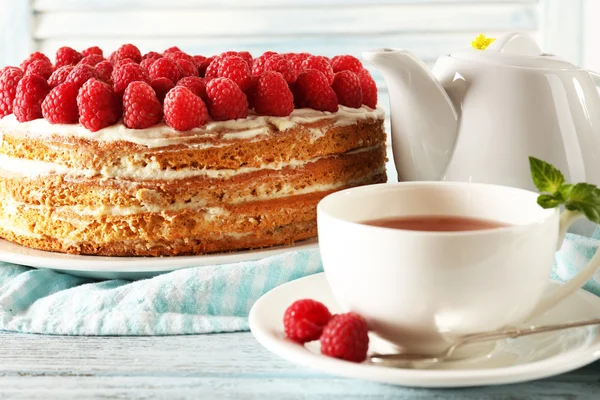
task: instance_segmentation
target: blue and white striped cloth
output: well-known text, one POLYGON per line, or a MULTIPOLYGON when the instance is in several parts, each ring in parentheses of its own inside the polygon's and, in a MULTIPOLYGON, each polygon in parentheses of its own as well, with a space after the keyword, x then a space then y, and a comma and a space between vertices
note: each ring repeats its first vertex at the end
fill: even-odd
MULTIPOLYGON (((114 280, 99 282, 46 270, 39 270, 0 262, 0 330, 47 334, 82 335, 170 335, 241 331, 248 330, 247 315, 253 303, 263 294, 280 284, 323 271, 318 249, 286 253, 257 261, 228 265, 185 269, 141 281, 114 280)), ((557 256, 552 278, 565 281, 575 274, 591 257, 600 240, 569 234, 557 256)), ((600 272, 584 288, 600 296, 600 272)))

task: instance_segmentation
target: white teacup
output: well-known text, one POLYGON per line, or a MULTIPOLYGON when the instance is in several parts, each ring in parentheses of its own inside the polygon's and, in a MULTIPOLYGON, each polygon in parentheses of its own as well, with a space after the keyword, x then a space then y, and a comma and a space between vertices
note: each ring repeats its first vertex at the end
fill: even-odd
POLYGON ((599 263, 596 256, 581 273, 548 297, 542 298, 550 276, 555 252, 569 226, 579 216, 567 211, 561 217, 559 209, 543 209, 536 202, 538 193, 497 185, 445 182, 404 182, 406 183, 372 185, 340 191, 326 197, 318 205, 319 242, 325 273, 334 295, 344 309, 362 314, 378 336, 409 351, 434 354, 456 336, 501 328, 521 323, 544 312, 572 293, 592 276, 599 263), (444 215, 469 217, 504 222, 511 226, 483 230, 454 232, 412 231, 365 225, 360 222, 383 218, 416 215, 444 215))

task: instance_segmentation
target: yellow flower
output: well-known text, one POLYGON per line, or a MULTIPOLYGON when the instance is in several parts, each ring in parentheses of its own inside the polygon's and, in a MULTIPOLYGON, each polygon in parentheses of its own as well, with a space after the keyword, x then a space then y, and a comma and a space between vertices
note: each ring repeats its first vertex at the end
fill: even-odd
POLYGON ((476 37, 474 41, 471 42, 471 44, 474 49, 481 50, 485 50, 490 44, 496 40, 495 38, 489 38, 484 35, 481 33, 480 35, 476 37))

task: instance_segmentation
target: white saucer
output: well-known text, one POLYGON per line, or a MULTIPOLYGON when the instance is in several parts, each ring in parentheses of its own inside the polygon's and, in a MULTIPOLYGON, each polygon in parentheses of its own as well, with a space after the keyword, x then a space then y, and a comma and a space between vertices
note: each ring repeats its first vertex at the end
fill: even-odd
POLYGON ((215 265, 257 260, 289 251, 294 251, 318 248, 318 239, 311 239, 299 242, 290 246, 281 246, 263 249, 224 253, 193 256, 161 257, 108 257, 72 255, 42 251, 29 248, 0 239, 0 261, 32 267, 50 269, 83 277, 99 279, 126 279, 130 280, 143 279, 184 268, 215 265))
MULTIPOLYGON (((318 341, 312 342, 305 347, 288 340, 283 335, 282 317, 286 308, 294 301, 303 298, 312 298, 323 302, 333 313, 341 311, 333 297, 324 274, 316 274, 277 287, 260 298, 252 308, 249 318, 250 328, 255 337, 264 347, 285 359, 329 374, 406 386, 423 387, 463 387, 515 383, 543 378, 571 371, 600 359, 600 327, 587 327, 514 339, 501 340, 487 355, 467 360, 447 362, 436 365, 435 369, 410 369, 383 367, 364 363, 358 364, 335 359, 319 354, 318 341)), ((600 317, 600 297, 581 290, 533 323, 555 323, 600 317)), ((382 351, 376 340, 371 340, 370 351, 382 351)), ((549 290, 558 287, 561 283, 549 282, 549 290)))

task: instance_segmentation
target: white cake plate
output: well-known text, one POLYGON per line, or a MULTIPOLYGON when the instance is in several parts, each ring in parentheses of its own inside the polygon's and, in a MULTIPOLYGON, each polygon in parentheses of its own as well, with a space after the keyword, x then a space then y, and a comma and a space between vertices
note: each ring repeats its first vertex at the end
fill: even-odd
POLYGON ((144 279, 183 268, 207 266, 258 260, 286 252, 318 248, 318 242, 316 238, 298 242, 294 245, 274 247, 263 249, 193 256, 159 257, 112 257, 73 255, 36 250, 0 239, 0 261, 32 267, 49 269, 82 277, 98 279, 122 279, 133 280, 144 279))

